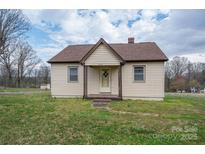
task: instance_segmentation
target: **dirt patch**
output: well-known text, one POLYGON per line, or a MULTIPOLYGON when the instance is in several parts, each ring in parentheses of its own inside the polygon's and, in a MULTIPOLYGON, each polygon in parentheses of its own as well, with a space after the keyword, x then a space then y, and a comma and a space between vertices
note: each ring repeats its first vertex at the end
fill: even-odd
POLYGON ((150 113, 136 112, 138 113, 132 112, 122 111, 114 110, 108 107, 105 108, 110 112, 120 114, 127 114, 141 116, 148 116, 157 117, 160 115, 155 113, 150 113))

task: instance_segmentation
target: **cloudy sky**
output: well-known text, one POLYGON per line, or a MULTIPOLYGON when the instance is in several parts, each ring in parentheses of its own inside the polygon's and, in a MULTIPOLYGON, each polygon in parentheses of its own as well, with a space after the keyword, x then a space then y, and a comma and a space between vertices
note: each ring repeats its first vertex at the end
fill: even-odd
POLYGON ((135 37, 135 42, 148 42, 146 41, 156 42, 169 58, 176 56, 183 56, 187 57, 194 62, 205 62, 205 10, 23 10, 24 14, 30 19, 32 26, 32 30, 28 33, 29 41, 40 57, 44 61, 46 61, 65 47, 70 44, 79 44, 96 43, 101 36, 108 42, 113 43, 126 43, 129 36, 135 37))

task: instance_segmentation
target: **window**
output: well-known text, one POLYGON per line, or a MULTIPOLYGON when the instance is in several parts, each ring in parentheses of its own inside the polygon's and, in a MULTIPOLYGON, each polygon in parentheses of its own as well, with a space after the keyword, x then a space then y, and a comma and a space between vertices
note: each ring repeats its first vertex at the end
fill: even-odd
POLYGON ((134 66, 134 81, 144 81, 144 68, 146 67, 142 66, 134 66))
POLYGON ((71 67, 70 65, 68 68, 68 82, 77 82, 78 80, 78 67, 74 66, 71 67))

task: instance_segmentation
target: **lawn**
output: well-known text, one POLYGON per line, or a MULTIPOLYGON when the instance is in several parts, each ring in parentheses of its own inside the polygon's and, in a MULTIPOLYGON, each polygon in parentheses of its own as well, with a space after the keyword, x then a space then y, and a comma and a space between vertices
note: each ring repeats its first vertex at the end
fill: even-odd
POLYGON ((112 102, 107 109, 93 108, 90 101, 86 101, 81 99, 59 99, 51 98, 48 92, 43 92, 30 95, 10 95, 0 96, 0 144, 205 144, 205 97, 166 96, 164 102, 144 101, 133 101, 129 100, 112 102))

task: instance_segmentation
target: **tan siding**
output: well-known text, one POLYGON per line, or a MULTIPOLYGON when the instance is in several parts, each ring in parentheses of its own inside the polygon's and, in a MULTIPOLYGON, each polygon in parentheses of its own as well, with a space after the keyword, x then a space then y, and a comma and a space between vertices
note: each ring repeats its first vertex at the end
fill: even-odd
POLYGON ((120 63, 119 59, 104 45, 100 45, 88 58, 85 62, 86 65, 119 65, 120 63))
POLYGON ((99 94, 100 91, 98 90, 100 89, 99 84, 99 67, 88 67, 88 94, 99 94))
POLYGON ((163 98, 164 96, 164 62, 147 62, 145 63, 127 63, 123 66, 122 71, 122 85, 123 87, 122 91, 123 97, 124 99, 129 98, 163 98), (145 82, 134 82, 133 70, 133 66, 135 65, 145 65, 146 74, 145 75, 145 82))
POLYGON ((83 66, 78 64, 52 64, 51 67, 51 91, 52 95, 58 97, 58 96, 61 97, 67 96, 72 97, 82 97, 83 95, 83 66), (67 82, 67 70, 68 66, 78 66, 78 82, 70 83, 67 82))
MULTIPOLYGON (((99 77, 100 69, 102 67, 98 67, 96 66, 94 67, 88 67, 88 94, 100 94, 100 75, 99 77)), ((117 95, 119 90, 118 89, 118 67, 110 67, 111 69, 111 94, 116 95, 117 95)))
MULTIPOLYGON (((145 62, 143 63, 126 63, 122 68, 122 80, 123 90, 122 88, 123 99, 134 99, 138 98, 147 99, 160 99, 164 97, 164 62, 145 62), (145 65, 146 69, 145 76, 145 82, 140 83, 134 82, 133 69, 133 65, 145 65)), ((76 64, 51 64, 51 92, 53 96, 60 97, 65 97, 63 96, 72 97, 83 97, 83 66, 76 64), (67 70, 68 66, 78 66, 78 80, 80 80, 76 83, 67 83, 67 70)), ((99 94, 99 67, 88 67, 88 94, 99 94)), ((111 92, 113 94, 118 94, 118 67, 112 67, 111 92)))
POLYGON ((112 75, 111 82, 111 93, 114 95, 118 95, 119 92, 118 87, 118 67, 112 67, 111 71, 112 75))

